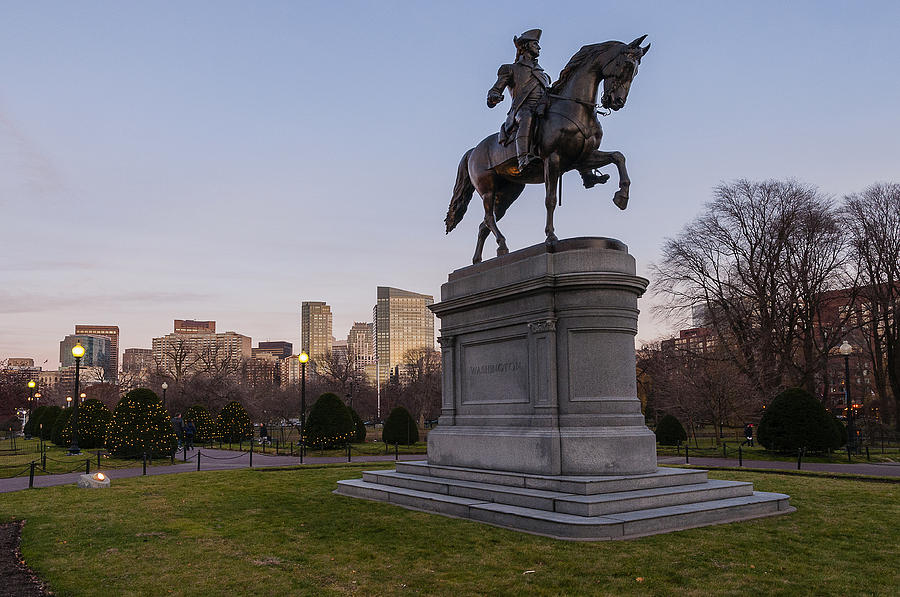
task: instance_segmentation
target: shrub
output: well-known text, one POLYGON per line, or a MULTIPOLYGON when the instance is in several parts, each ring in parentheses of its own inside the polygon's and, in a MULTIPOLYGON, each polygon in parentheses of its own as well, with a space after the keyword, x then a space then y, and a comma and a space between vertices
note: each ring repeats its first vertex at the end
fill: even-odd
POLYGON ((398 406, 392 410, 384 424, 382 436, 385 443, 411 445, 419 440, 418 429, 416 423, 408 411, 403 406, 398 406))
POLYGON ((35 435, 40 435, 43 440, 51 440, 52 434, 56 421, 63 409, 61 407, 54 405, 47 406, 40 418, 40 419, 35 418, 35 435))
POLYGON ((188 409, 183 418, 185 422, 189 420, 193 422, 196 428, 195 432, 194 441, 197 444, 202 444, 214 442, 220 438, 216 419, 203 405, 194 405, 188 409))
POLYGON ((678 419, 672 415, 666 414, 659 422, 656 429, 656 437, 660 445, 668 445, 666 446, 678 445, 687 439, 686 433, 682 425, 678 419))
POLYGON ((223 441, 230 442, 240 442, 252 439, 253 435, 253 427, 249 415, 241 403, 237 401, 232 401, 225 405, 217 418, 217 423, 218 431, 221 435, 223 441))
POLYGON ((351 412, 337 395, 329 392, 321 395, 312 408, 305 424, 304 433, 304 440, 307 446, 322 449, 346 445, 353 437, 356 430, 351 412))
POLYGON ((144 452, 155 457, 170 456, 177 447, 177 440, 167 412, 155 393, 145 388, 138 388, 125 395, 118 403, 108 428, 106 446, 113 455, 126 458, 140 458, 144 452))
POLYGON ((350 408, 349 409, 355 428, 354 434, 352 440, 355 443, 365 443, 367 431, 364 423, 358 413, 354 409, 350 408))
POLYGON ((837 417, 830 413, 831 420, 835 430, 838 439, 837 448, 844 446, 848 440, 848 432, 845 426, 837 417))
POLYGON ((781 393, 769 404, 760 422, 757 434, 759 443, 769 450, 780 452, 793 452, 801 448, 812 451, 824 451, 840 447, 840 433, 834 424, 832 416, 819 401, 807 392, 799 388, 792 388, 781 393))
MULTIPOLYGON (((63 432, 71 417, 72 411, 71 407, 64 409, 60 409, 56 419, 51 427, 50 440, 56 445, 63 447, 70 446, 71 444, 71 437, 67 439, 63 437, 63 432)), ((44 425, 45 430, 48 425, 44 425)))
POLYGON ((42 405, 32 410, 31 414, 23 429, 26 436, 36 435, 38 428, 37 423, 46 411, 48 407, 42 405))
MULTIPOLYGON (((95 399, 89 399, 79 406, 77 419, 78 431, 78 443, 80 448, 90 449, 105 447, 106 434, 113 415, 103 403, 95 399)), ((73 423, 70 415, 61 431, 62 445, 71 445, 73 423)))

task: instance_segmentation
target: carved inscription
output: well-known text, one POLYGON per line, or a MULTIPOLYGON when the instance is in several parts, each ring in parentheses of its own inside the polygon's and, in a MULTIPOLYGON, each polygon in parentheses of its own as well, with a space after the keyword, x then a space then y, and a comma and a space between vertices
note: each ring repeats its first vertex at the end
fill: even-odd
POLYGON ((470 375, 481 375, 500 374, 518 371, 523 367, 520 361, 512 361, 510 362, 506 362, 487 364, 468 367, 470 375))
POLYGON ((462 344, 462 365, 460 369, 462 386, 461 404, 486 404, 519 403, 529 401, 528 382, 528 345, 526 336, 522 335, 483 342, 462 344))

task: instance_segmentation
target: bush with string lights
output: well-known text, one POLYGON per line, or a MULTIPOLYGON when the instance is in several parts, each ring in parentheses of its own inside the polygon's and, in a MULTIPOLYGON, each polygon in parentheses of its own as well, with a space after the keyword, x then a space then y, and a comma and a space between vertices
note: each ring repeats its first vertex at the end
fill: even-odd
MULTIPOLYGON (((112 414, 104 404, 96 399, 88 399, 78 407, 78 415, 77 419, 79 447, 87 449, 100 448, 105 446, 107 430, 112 419, 112 414)), ((71 445, 73 423, 70 415, 61 431, 61 438, 64 445, 71 445)))
POLYGON ((218 416, 216 422, 222 441, 231 443, 251 440, 253 436, 253 427, 249 415, 241 403, 237 401, 227 403, 218 416))
POLYGON ((204 406, 198 404, 190 407, 183 418, 184 422, 193 421, 195 428, 194 442, 198 444, 204 444, 214 442, 221 438, 216 419, 204 406))
MULTIPOLYGON (((63 431, 71 418, 72 410, 70 407, 65 409, 60 409, 55 420, 50 426, 51 430, 49 439, 56 445, 63 447, 71 446, 71 437, 70 435, 67 441, 63 436, 63 431)), ((46 431, 47 425, 45 422, 44 428, 46 431)))
POLYGON ((128 458, 140 458, 145 451, 148 455, 155 457, 169 456, 176 450, 178 442, 168 414, 157 395, 149 389, 139 387, 125 395, 118 403, 108 428, 106 446, 110 453, 117 457, 128 458))
POLYGON ((350 410, 338 396, 332 393, 323 393, 314 404, 306 421, 304 432, 304 440, 307 446, 319 449, 333 448, 343 446, 350 442, 353 438, 356 430, 350 410))

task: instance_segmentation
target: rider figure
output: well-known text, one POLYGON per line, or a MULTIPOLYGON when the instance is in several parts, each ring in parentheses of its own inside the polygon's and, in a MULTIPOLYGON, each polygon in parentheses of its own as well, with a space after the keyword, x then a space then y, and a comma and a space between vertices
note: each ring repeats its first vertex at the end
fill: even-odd
POLYGON ((531 136, 535 118, 543 115, 550 79, 536 61, 540 52, 539 40, 542 33, 540 29, 532 29, 513 39, 517 51, 515 63, 501 65, 498 71, 498 80, 487 94, 487 106, 492 109, 504 99, 503 90, 508 87, 512 96, 512 104, 506 121, 500 130, 500 142, 507 146, 514 138, 519 171, 523 172, 531 164, 541 159, 534 154, 531 136))

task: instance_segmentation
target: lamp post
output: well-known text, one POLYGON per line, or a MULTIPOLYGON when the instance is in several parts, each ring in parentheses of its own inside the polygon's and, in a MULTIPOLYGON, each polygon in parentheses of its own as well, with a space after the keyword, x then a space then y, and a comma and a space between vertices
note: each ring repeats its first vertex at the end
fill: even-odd
POLYGON ((164 409, 166 405, 166 391, 168 387, 168 386, 167 382, 163 382, 161 386, 162 391, 163 391, 162 402, 164 409))
MULTIPOLYGON (((27 399, 28 405, 27 421, 30 422, 32 414, 32 410, 33 402, 35 398, 35 391, 36 383, 33 379, 27 382, 27 386, 30 390, 30 394, 27 399)), ((30 439, 30 434, 28 434, 25 439, 30 439)))
POLYGON ((302 451, 305 447, 305 440, 304 436, 305 424, 306 392, 306 365, 309 359, 309 355, 306 353, 301 351, 298 357, 301 369, 301 403, 300 422, 301 426, 300 435, 300 449, 302 455, 302 451))
POLYGON ((80 369, 80 362, 85 353, 84 347, 78 341, 72 349, 72 354, 75 359, 76 366, 75 377, 75 387, 74 392, 76 399, 74 402, 73 411, 71 416, 72 426, 72 441, 69 449, 68 454, 73 455, 77 455, 81 453, 78 444, 78 410, 79 400, 76 398, 79 397, 80 369))
POLYGON ((855 437, 853 416, 850 389, 850 378, 849 357, 853 350, 853 348, 845 339, 839 349, 840 354, 844 356, 845 364, 845 383, 844 385, 847 414, 848 448, 851 453, 855 451, 855 437))
POLYGON ((67 402, 66 406, 67 408, 71 408, 72 404, 72 397, 69 395, 67 395, 66 398, 66 402, 67 402))

